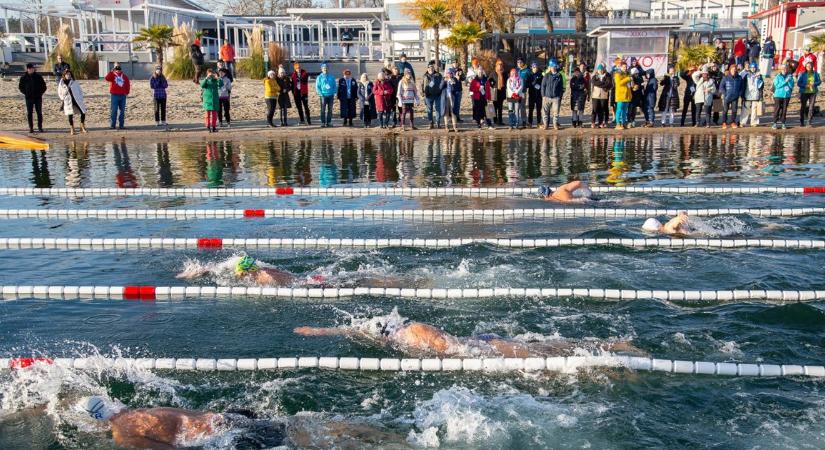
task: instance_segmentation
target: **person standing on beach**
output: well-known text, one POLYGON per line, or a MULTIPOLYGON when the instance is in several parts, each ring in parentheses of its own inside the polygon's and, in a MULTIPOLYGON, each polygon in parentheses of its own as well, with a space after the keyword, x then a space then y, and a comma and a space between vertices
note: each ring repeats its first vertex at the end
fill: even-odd
POLYGON ((571 93, 571 102, 572 124, 573 128, 578 128, 582 126, 582 120, 586 103, 587 93, 586 84, 584 75, 579 68, 575 68, 569 81, 569 85, 571 93))
POLYGON ((299 116, 300 124, 311 125, 310 110, 309 112, 308 102, 309 76, 307 72, 302 68, 298 62, 293 63, 293 71, 291 75, 291 84, 293 97, 299 116))
POLYGON ((223 39, 223 44, 220 48, 219 52, 220 60, 222 60, 226 66, 228 72, 227 73, 230 78, 234 79, 235 61, 235 48, 231 45, 227 39, 223 39))
POLYGON ((364 73, 360 75, 360 79, 358 83, 358 98, 360 109, 360 118, 364 124, 364 128, 369 128, 371 125, 371 121, 377 118, 376 113, 376 105, 375 96, 373 92, 374 86, 373 82, 369 80, 368 75, 364 73))
POLYGON ((616 102, 616 129, 621 130, 625 129, 628 119, 628 112, 629 106, 632 96, 630 86, 632 82, 630 75, 627 72, 627 63, 621 62, 619 69, 613 76, 614 94, 614 98, 616 102))
POLYGON ((413 130, 417 130, 414 124, 414 107, 418 105, 420 101, 420 98, 411 71, 406 70, 403 77, 398 84, 397 96, 398 102, 402 110, 400 118, 402 129, 402 131, 406 131, 405 119, 408 114, 409 116, 410 125, 413 130))
POLYGON ((380 128, 385 129, 389 127, 390 116, 395 103, 390 100, 394 98, 394 90, 390 82, 386 79, 386 75, 384 71, 378 71, 377 78, 373 86, 373 94, 375 102, 376 110, 378 114, 380 128))
POLYGON ((765 76, 769 78, 771 77, 774 63, 774 59, 776 50, 776 45, 771 36, 767 36, 761 52, 761 57, 764 62, 765 66, 765 76))
POLYGON ((404 74, 408 70, 409 70, 411 77, 414 82, 416 78, 414 70, 411 64, 407 60, 407 56, 404 52, 400 55, 399 62, 396 64, 399 74, 404 74))
POLYGON ((597 64, 595 73, 591 76, 591 95, 592 99, 591 104, 592 111, 591 128, 606 128, 609 116, 609 99, 613 86, 613 77, 606 72, 603 64, 597 64))
POLYGON ((162 67, 158 65, 152 75, 149 82, 151 88, 153 92, 154 112, 154 117, 157 127, 166 126, 166 110, 168 82, 162 72, 162 67))
POLYGON ((59 53, 56 57, 56 62, 53 66, 53 74, 55 78, 56 83, 59 83, 62 79, 63 72, 71 68, 69 64, 63 61, 63 58, 59 53))
POLYGON ((71 136, 76 134, 73 118, 75 114, 80 114, 80 127, 82 134, 87 132, 85 125, 86 108, 83 93, 78 82, 73 79, 73 75, 70 68, 63 72, 63 76, 57 90, 58 96, 62 102, 64 113, 67 117, 69 122, 71 136))
POLYGON ((357 82, 351 77, 352 73, 350 69, 343 70, 343 77, 339 80, 337 94, 340 106, 340 113, 344 126, 353 126, 353 120, 357 114, 356 107, 358 96, 358 89, 357 82))
POLYGON ((713 80, 709 78, 709 73, 706 67, 702 67, 701 71, 695 71, 692 76, 695 85, 694 102, 698 111, 697 126, 701 126, 710 127, 711 113, 714 94, 716 89, 713 80))
POLYGON ((226 126, 227 128, 231 128, 230 103, 233 80, 229 71, 227 68, 220 68, 218 72, 219 77, 222 82, 222 86, 219 89, 219 107, 218 116, 219 126, 222 127, 226 126))
POLYGON ((422 80, 422 92, 424 93, 427 119, 430 123, 428 129, 439 128, 441 120, 441 92, 443 77, 438 71, 433 60, 427 65, 427 70, 422 80))
POLYGON ((744 100, 744 107, 740 122, 743 127, 750 122, 750 126, 755 127, 759 125, 759 120, 763 110, 763 102, 762 104, 764 85, 764 80, 758 69, 757 62, 750 62, 750 70, 745 73, 744 77, 745 81, 744 100))
POLYGON ((697 107, 694 101, 694 97, 696 92, 696 86, 693 80, 693 74, 698 70, 695 64, 680 72, 679 77, 686 82, 683 98, 683 103, 680 126, 684 127, 688 108, 689 106, 691 111, 692 126, 696 127, 696 119, 697 107))
POLYGON ((793 75, 789 72, 788 65, 784 64, 779 67, 780 72, 775 77, 773 83, 774 104, 773 129, 786 129, 786 122, 787 111, 794 85, 793 75))
POLYGON ((723 78, 720 84, 720 96, 723 100, 723 107, 722 128, 725 129, 729 127, 733 128, 737 128, 738 111, 740 99, 744 91, 745 84, 743 79, 738 72, 737 66, 732 64, 729 68, 729 74, 723 78))
MULTIPOLYGON (((489 79, 492 90, 490 99, 493 103, 495 117, 487 117, 497 125, 504 125, 503 120, 503 107, 506 96, 506 87, 507 75, 504 71, 504 63, 499 59, 495 62, 494 74, 489 79)), ((479 73, 478 68, 474 72, 479 73)))
POLYGON ((391 69, 391 73, 387 80, 390 84, 393 94, 389 102, 392 121, 392 125, 389 127, 394 129, 397 125, 402 112, 397 98, 398 87, 401 80, 401 75, 397 66, 394 65, 391 69))
POLYGON ((473 113, 473 119, 480 130, 485 124, 488 129, 493 129, 492 119, 487 114, 487 104, 494 99, 493 94, 493 84, 491 80, 487 78, 486 73, 480 65, 476 70, 469 87, 473 103, 472 109, 473 113))
POLYGON ((542 101, 541 90, 541 85, 543 77, 543 73, 539 68, 537 63, 533 62, 531 65, 531 72, 527 79, 526 85, 528 106, 527 119, 528 127, 533 128, 534 121, 533 123, 534 112, 535 112, 536 124, 539 128, 543 128, 543 123, 541 117, 541 105, 542 101))
POLYGON ((220 107, 220 99, 219 89, 223 86, 223 82, 210 67, 206 72, 206 77, 199 83, 202 90, 202 102, 205 113, 205 125, 208 131, 213 133, 217 131, 217 118, 220 107))
POLYGON ((337 84, 334 76, 328 73, 328 65, 325 63, 321 63, 321 72, 316 79, 316 92, 320 99, 321 107, 320 117, 321 127, 332 127, 332 109, 335 96, 337 89, 337 84))
POLYGON ((561 102, 564 92, 564 80, 560 73, 558 73, 558 64, 552 59, 548 65, 548 69, 543 78, 541 88, 543 98, 542 109, 543 107, 544 125, 545 129, 550 129, 550 123, 552 118, 552 127, 556 130, 560 130, 559 119, 561 102))
POLYGON ((815 71, 813 62, 808 60, 805 64, 805 71, 798 76, 797 83, 799 91, 801 105, 800 110, 800 122, 801 126, 805 127, 807 118, 807 125, 811 126, 814 114, 814 108, 819 87, 821 80, 819 73, 815 71))
POLYGON ((286 73, 284 67, 279 67, 276 81, 279 87, 278 104, 280 115, 281 126, 288 127, 288 109, 292 107, 289 97, 289 92, 293 90, 290 77, 286 73))
POLYGON ((658 106, 659 111, 662 112, 662 126, 673 126, 675 121, 675 111, 679 109, 679 88, 680 80, 673 66, 669 66, 667 74, 665 74, 659 84, 662 86, 662 93, 659 99, 658 106))
POLYGON ((455 74, 455 69, 451 67, 447 69, 445 78, 442 82, 440 103, 441 107, 441 115, 444 119, 445 130, 450 131, 449 125, 451 121, 454 132, 458 132, 457 124, 456 104, 460 101, 461 83, 455 74))
POLYGON ((457 82, 456 88, 457 90, 456 96, 456 100, 454 104, 453 113, 457 122, 461 123, 462 121, 460 117, 460 109, 461 101, 463 94, 463 90, 462 85, 466 80, 466 76, 463 70, 460 66, 456 60, 452 65, 454 76, 457 82))
POLYGON ((190 58, 194 67, 194 74, 193 81, 195 84, 199 84, 204 64, 204 55, 201 49, 199 39, 195 39, 191 45, 189 50, 190 58))
POLYGON ((267 108, 267 122, 270 127, 275 127, 273 119, 276 109, 277 102, 280 92, 280 88, 276 79, 276 73, 271 70, 267 72, 267 77, 263 80, 264 88, 264 97, 267 108))
POLYGON ((36 72, 34 65, 31 63, 26 64, 26 73, 20 77, 18 85, 19 92, 24 95, 26 107, 28 124, 30 133, 34 133, 33 114, 36 110, 37 118, 38 132, 43 132, 42 98, 47 90, 47 86, 42 76, 36 72))
POLYGON ((510 72, 510 76, 507 81, 506 85, 507 93, 508 117, 509 129, 513 130, 521 125, 521 116, 522 110, 521 105, 524 98, 524 85, 517 69, 513 68, 510 72))
POLYGON ((111 71, 104 78, 110 85, 109 90, 111 99, 110 112, 110 129, 115 129, 116 121, 120 130, 125 129, 125 117, 126 101, 127 97, 130 92, 130 80, 122 71, 120 65, 116 63, 111 71))

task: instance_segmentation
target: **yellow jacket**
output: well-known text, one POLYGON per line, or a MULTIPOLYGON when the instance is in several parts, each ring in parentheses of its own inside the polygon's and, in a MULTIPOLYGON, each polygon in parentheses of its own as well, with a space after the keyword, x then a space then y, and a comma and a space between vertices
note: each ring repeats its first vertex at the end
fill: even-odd
POLYGON ((614 75, 614 81, 615 95, 614 97, 616 102, 630 102, 632 94, 628 85, 630 83, 631 79, 630 75, 626 73, 618 72, 614 75))
POLYGON ((264 98, 277 98, 280 93, 280 87, 277 82, 277 79, 274 79, 267 77, 263 79, 264 87, 264 98))

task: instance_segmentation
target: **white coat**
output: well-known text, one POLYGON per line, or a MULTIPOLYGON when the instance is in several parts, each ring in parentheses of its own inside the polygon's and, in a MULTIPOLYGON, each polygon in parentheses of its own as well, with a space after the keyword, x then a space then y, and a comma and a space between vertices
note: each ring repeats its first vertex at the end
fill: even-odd
POLYGON ((58 96, 63 103, 63 111, 66 116, 75 114, 72 99, 72 95, 80 110, 84 115, 87 111, 84 101, 84 96, 79 84, 76 80, 71 80, 68 85, 62 79, 58 86, 57 92, 58 96), (71 95, 69 94, 69 90, 71 90, 71 95))

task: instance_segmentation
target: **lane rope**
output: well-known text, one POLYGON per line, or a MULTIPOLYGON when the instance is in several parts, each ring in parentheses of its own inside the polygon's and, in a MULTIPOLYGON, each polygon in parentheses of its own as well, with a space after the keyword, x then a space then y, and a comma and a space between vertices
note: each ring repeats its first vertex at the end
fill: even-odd
POLYGON ((621 209, 569 208, 507 209, 439 210, 421 209, 398 209, 392 210, 368 209, 153 209, 0 209, 0 219, 107 219, 111 220, 134 219, 173 219, 178 220, 211 219, 271 218, 326 219, 396 219, 462 221, 515 219, 600 218, 627 218, 673 216, 684 210, 689 216, 703 217, 723 215, 749 215, 757 217, 789 217, 825 214, 825 207, 811 208, 759 209, 748 208, 686 209, 621 209))
POLYGON ((439 249, 473 245, 488 245, 506 248, 549 248, 577 246, 617 246, 635 248, 669 248, 673 249, 696 248, 725 249, 750 248, 807 249, 825 249, 825 240, 759 239, 678 239, 656 238, 635 239, 625 238, 575 238, 541 239, 479 238, 435 239, 413 238, 354 239, 348 238, 230 238, 203 237, 199 238, 0 238, 0 250, 52 249, 67 250, 134 250, 153 249, 174 250, 235 248, 258 249, 327 249, 430 248, 439 249))
POLYGON ((336 288, 238 287, 216 286, 105 286, 8 285, 0 287, 3 300, 27 299, 60 300, 119 300, 142 301, 200 299, 249 298, 284 299, 337 299, 358 296, 374 296, 425 299, 477 299, 510 297, 525 298, 545 298, 578 297, 611 301, 645 299, 656 299, 670 301, 701 302, 724 302, 754 300, 762 300, 778 302, 809 302, 825 299, 825 290, 649 290, 582 288, 374 288, 370 287, 336 288))
POLYGON ((787 364, 739 363, 676 360, 616 355, 606 356, 586 356, 515 358, 401 358, 333 357, 229 358, 107 358, 101 357, 79 358, 50 358, 42 357, 0 358, 0 370, 19 370, 38 365, 53 365, 61 368, 81 370, 100 370, 108 368, 133 368, 149 370, 202 371, 266 371, 304 369, 317 369, 351 371, 374 371, 397 372, 403 371, 440 372, 535 372, 539 371, 573 373, 581 369, 598 368, 624 368, 637 371, 705 375, 751 377, 825 377, 825 366, 817 365, 787 364))
MULTIPOLYGON (((253 188, 42 188, 13 187, 0 189, 0 196, 81 197, 140 196, 210 198, 215 197, 257 197, 290 196, 347 197, 380 196, 431 197, 459 196, 489 198, 537 195, 538 187, 479 187, 475 188, 457 187, 435 187, 413 188, 375 187, 329 188, 299 187, 253 188)), ((707 186, 590 186, 591 190, 596 193, 652 193, 675 194, 761 194, 765 193, 788 194, 825 194, 825 186, 793 187, 758 186, 723 187, 707 186)))

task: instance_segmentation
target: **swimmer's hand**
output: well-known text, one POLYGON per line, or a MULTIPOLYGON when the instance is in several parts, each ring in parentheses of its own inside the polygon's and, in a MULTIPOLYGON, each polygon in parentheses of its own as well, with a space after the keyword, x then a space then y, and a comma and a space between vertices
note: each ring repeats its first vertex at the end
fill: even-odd
POLYGON ((304 326, 300 327, 294 328, 293 333, 304 336, 326 336, 349 335, 353 333, 353 331, 349 329, 343 328, 321 328, 313 327, 304 326))

